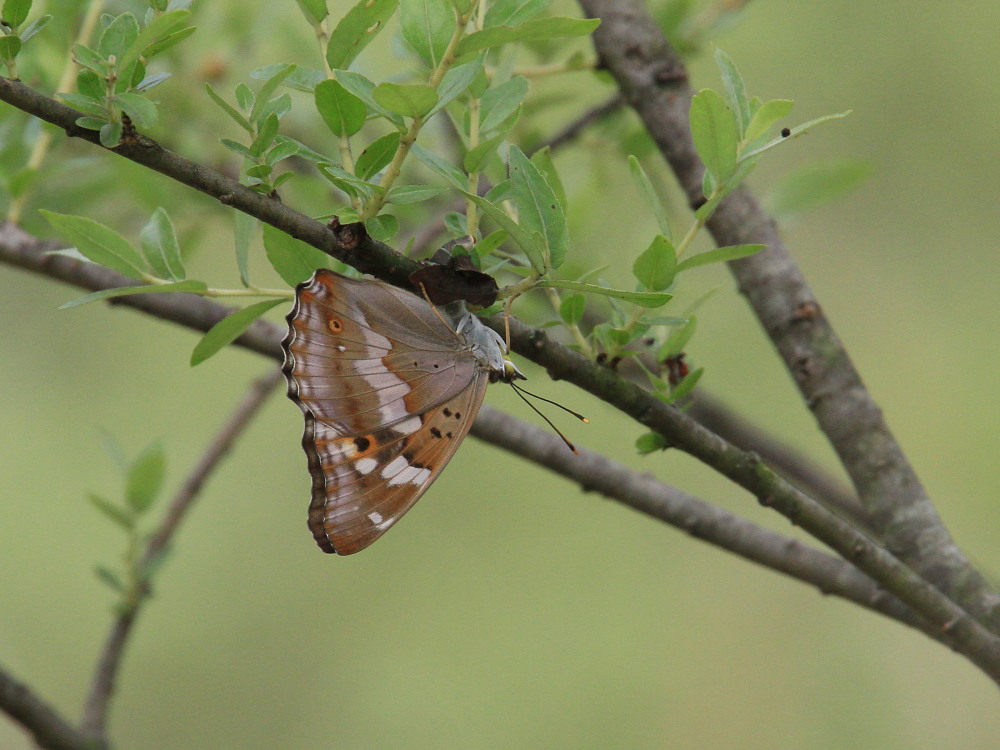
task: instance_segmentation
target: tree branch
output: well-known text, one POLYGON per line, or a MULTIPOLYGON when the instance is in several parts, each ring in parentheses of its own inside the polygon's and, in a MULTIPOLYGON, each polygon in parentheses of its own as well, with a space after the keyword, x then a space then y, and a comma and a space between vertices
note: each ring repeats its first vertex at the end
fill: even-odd
MULTIPOLYGON (((276 368, 254 382, 240 403, 207 448, 199 463, 183 483, 172 501, 159 525, 150 538, 140 564, 140 570, 146 570, 162 555, 198 496, 205 482, 249 425, 267 398, 283 379, 280 368, 276 368)), ((145 598, 140 595, 133 605, 124 609, 114 621, 95 669, 84 708, 81 727, 86 736, 104 741, 108 712, 124 650, 145 598)))
MULTIPOLYGON (((585 449, 580 458, 570 456, 561 441, 514 418, 484 407, 472 431, 474 435, 547 467, 580 484, 585 490, 593 489, 708 542, 818 588, 822 592, 840 596, 909 625, 954 648, 959 648, 954 631, 933 626, 847 563, 755 525, 654 480, 641 476, 585 449)), ((112 288, 123 285, 126 278, 109 269, 58 255, 42 255, 38 249, 31 250, 30 236, 14 226, 0 226, 0 260, 91 289, 112 288)), ((173 293, 124 297, 112 301, 135 307, 155 316, 187 325, 192 316, 198 329, 205 320, 221 319, 228 309, 193 295, 173 293), (182 309, 189 302, 202 312, 194 317, 182 309), (139 306, 144 299, 155 306, 139 306)), ((258 330, 237 340, 237 344, 280 361, 280 347, 269 345, 265 340, 278 341, 283 332, 274 325, 260 320, 258 330)))
MULTIPOLYGON (((878 534, 889 550, 1000 634, 1000 597, 956 546, 892 434, 770 218, 746 189, 738 189, 723 201, 707 225, 719 245, 762 243, 766 250, 728 265, 796 383, 806 402, 848 472, 878 534)), ((693 208, 702 203, 702 167, 688 130, 688 107, 692 95, 683 63, 645 8, 635 0, 578 0, 586 15, 603 20, 593 37, 597 53, 673 169, 693 208)))
POLYGON ((0 666, 0 708, 28 731, 39 747, 51 750, 104 750, 107 746, 105 742, 92 740, 76 729, 46 703, 39 698, 25 685, 14 678, 6 668, 0 666))

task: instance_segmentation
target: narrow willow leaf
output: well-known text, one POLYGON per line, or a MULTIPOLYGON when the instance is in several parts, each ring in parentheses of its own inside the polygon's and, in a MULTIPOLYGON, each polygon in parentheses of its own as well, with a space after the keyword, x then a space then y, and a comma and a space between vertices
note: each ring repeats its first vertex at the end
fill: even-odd
POLYGON ((473 61, 451 68, 443 77, 437 90, 438 100, 434 107, 426 114, 428 118, 449 104, 466 91, 475 79, 483 69, 485 58, 485 52, 473 61))
POLYGON ((400 133, 395 131, 379 138, 368 146, 357 159, 355 166, 355 175, 364 180, 368 180, 390 163, 398 148, 400 140, 400 133))
POLYGON ((336 80, 342 84, 345 88, 363 101, 370 109, 379 114, 394 124, 401 130, 405 129, 404 122, 399 115, 385 108, 376 101, 373 94, 376 87, 375 83, 361 74, 344 70, 335 70, 336 80))
POLYGON ((234 209, 234 242, 237 265, 242 283, 246 287, 250 285, 249 266, 249 249, 255 231, 258 225, 258 221, 255 217, 234 209))
POLYGON ((202 338, 194 348, 191 358, 191 366, 195 366, 209 358, 243 334, 261 315, 277 305, 288 301, 283 299, 272 299, 257 303, 235 311, 210 329, 202 338))
POLYGON ((677 273, 691 268, 712 263, 733 260, 754 254, 766 246, 761 244, 743 244, 745 245, 727 246, 718 248, 692 256, 680 262, 677 266, 677 273))
POLYGON ((701 378, 705 368, 697 368, 686 375, 677 386, 674 387, 670 394, 671 401, 677 401, 689 395, 701 378))
POLYGON ((216 92, 209 83, 205 83, 205 88, 210 97, 226 114, 245 130, 253 135, 254 129, 247 118, 228 103, 216 92))
POLYGON ((692 315, 685 324, 672 331, 665 342, 658 351, 657 356, 658 360, 662 361, 682 353, 695 332, 697 325, 697 317, 692 315))
POLYGON ((399 226, 398 218, 391 214, 381 214, 377 216, 364 221, 365 227, 371 237, 377 241, 385 242, 392 238, 398 232, 399 226))
POLYGON ((794 104, 792 100, 777 99, 766 102, 754 113, 746 129, 744 137, 745 142, 750 143, 765 135, 776 122, 789 114, 794 104))
POLYGON ((46 26, 54 18, 49 13, 38 18, 18 33, 22 45, 26 43, 46 26))
POLYGON ((263 237, 266 256, 271 264, 284 281, 292 287, 309 278, 316 269, 326 265, 328 256, 317 249, 295 238, 268 224, 263 224, 263 237))
POLYGON ((465 174, 460 170, 447 162, 436 154, 417 143, 411 147, 411 154, 437 174, 449 182, 452 186, 461 190, 468 186, 465 174))
POLYGON ((475 250, 481 259, 486 257, 494 251, 505 242, 509 235, 505 230, 499 229, 486 236, 475 245, 475 250))
POLYGON ((138 37, 140 33, 138 23, 134 15, 130 13, 122 13, 113 19, 109 25, 103 29, 97 48, 97 53, 106 60, 112 55, 121 60, 131 45, 138 37))
POLYGON ((581 19, 562 17, 549 17, 529 21, 516 27, 500 26, 485 29, 470 34, 459 43, 456 53, 459 57, 468 53, 491 48, 512 42, 534 41, 586 35, 592 33, 600 23, 600 19, 581 19))
POLYGON ((463 167, 467 173, 473 173, 481 170, 489 159, 496 155, 497 148, 506 137, 506 133, 502 133, 493 137, 481 142, 476 146, 468 151, 463 158, 463 167))
POLYGON ((61 214, 43 210, 41 212, 53 227, 76 246, 79 251, 93 262, 103 265, 131 278, 141 280, 146 274, 145 264, 137 251, 116 231, 93 220, 84 217, 61 214))
POLYGON ((493 0, 489 5, 483 24, 485 28, 500 26, 516 27, 530 20, 544 10, 551 4, 551 0, 493 0))
POLYGON ((0 62, 8 65, 14 62, 22 47, 22 43, 19 37, 11 35, 0 36, 0 62))
POLYGON ((362 100, 348 91, 337 80, 325 80, 316 86, 314 92, 315 107, 332 133, 339 137, 351 136, 358 132, 364 124, 367 117, 367 108, 362 100))
POLYGON ((564 213, 568 211, 568 205, 565 190, 561 179, 558 173, 551 155, 551 149, 548 145, 532 154, 531 161, 539 170, 544 176, 545 180, 554 193, 556 197, 563 209, 564 213))
POLYGON ((257 107, 250 118, 252 122, 258 121, 266 116, 266 113, 258 111, 258 108, 263 107, 273 96, 282 82, 292 74, 298 67, 294 64, 284 64, 278 68, 276 72, 266 81, 258 92, 256 98, 257 107))
POLYGON ((545 258, 540 235, 536 232, 531 232, 517 223, 501 209, 486 199, 477 195, 463 190, 463 194, 479 206, 483 213, 497 223, 521 249, 525 254, 536 273, 543 274, 545 270, 545 258))
POLYGON ((645 455, 668 449, 671 445, 664 436, 659 433, 653 432, 647 432, 639 437, 635 443, 636 448, 640 455, 645 455))
POLYGON ((537 231, 544 239, 545 265, 546 269, 557 269, 564 261, 568 250, 569 240, 566 219, 561 205, 540 171, 517 146, 511 146, 509 156, 510 178, 518 211, 519 223, 530 231, 537 231))
POLYGON ((206 290, 207 286, 204 282, 192 280, 186 280, 162 284, 142 285, 99 290, 75 299, 61 305, 57 309, 67 309, 103 299, 140 294, 175 292, 190 292, 206 290))
POLYGON ((140 515, 150 507, 161 489, 165 473, 165 457, 162 445, 157 441, 148 446, 132 463, 127 474, 125 495, 128 506, 135 514, 140 515))
POLYGON ((11 28, 17 28, 26 20, 32 6, 32 0, 5 0, 2 7, 3 23, 11 28))
POLYGON ((689 113, 691 134, 697 151, 707 170, 719 185, 726 184, 736 170, 738 137, 736 123, 733 113, 722 97, 712 89, 704 89, 693 97, 689 113))
POLYGON ((176 45, 193 34, 198 29, 195 27, 186 27, 168 35, 148 46, 142 54, 146 60, 176 45))
POLYGON ((715 59, 720 71, 726 94, 726 98, 735 117, 738 132, 741 137, 745 137, 746 129, 751 118, 751 108, 743 79, 730 57, 720 48, 715 49, 715 59))
POLYGON ((358 55, 375 37, 384 27, 398 6, 398 0, 360 0, 354 6, 337 24, 330 36, 326 53, 328 65, 333 69, 347 69, 358 55))
POLYGON ((584 295, 580 293, 576 293, 566 297, 561 301, 559 311, 561 319, 568 325, 577 325, 582 319, 585 312, 586 304, 586 299, 584 295))
MULTIPOLYGON (((326 73, 319 70, 301 66, 297 66, 295 70, 281 82, 283 86, 307 93, 312 93, 318 84, 327 79, 326 73)), ((268 80, 285 64, 272 64, 255 69, 250 73, 250 77, 256 80, 268 80)))
POLYGON ((434 108, 438 100, 436 90, 430 86, 421 84, 405 84, 383 83, 376 86, 373 92, 373 97, 378 104, 390 111, 405 117, 416 118, 423 117, 434 108))
POLYGON ((321 23, 328 14, 326 0, 296 0, 303 13, 310 22, 316 24, 321 23))
POLYGON ((140 94, 132 93, 124 93, 113 96, 113 101, 130 116, 135 126, 141 129, 147 129, 155 125, 158 118, 156 105, 151 101, 140 94))
POLYGON ((120 143, 123 129, 121 122, 109 123, 101 126, 99 139, 102 146, 109 149, 114 148, 120 143))
POLYGON ((174 227, 166 210, 161 207, 154 212, 149 221, 140 233, 141 245, 145 258, 156 276, 175 281, 183 280, 186 276, 174 227))
POLYGON ((403 185, 391 188, 388 193, 386 199, 388 203, 397 204, 407 204, 421 202, 437 196, 443 192, 443 188, 424 185, 403 185))
MULTIPOLYGON (((191 13, 187 10, 171 10, 154 17, 134 39, 127 49, 118 55, 118 70, 124 70, 142 55, 148 59, 151 55, 146 50, 161 40, 169 36, 189 20, 191 13)), ((193 32, 195 28, 191 28, 189 34, 193 32)))
POLYGON ((515 76, 498 86, 489 89, 482 95, 480 105, 480 129, 484 135, 491 134, 517 112, 528 92, 528 80, 522 76, 515 76))
POLYGON ((810 164, 787 175, 766 197, 766 202, 771 213, 777 216, 787 218, 802 212, 830 202, 853 190, 871 175, 872 167, 867 161, 845 160, 831 163, 810 164))
POLYGON ((636 157, 630 154, 628 160, 630 172, 632 177, 657 220, 662 235, 672 242, 671 229, 664 205, 647 174, 636 157))
POLYGON ((456 30, 456 21, 453 9, 439 0, 399 0, 401 34, 410 46, 429 67, 436 69, 456 30))
POLYGON ((647 289, 653 291, 660 291, 667 288, 672 284, 679 267, 676 258, 676 250, 667 238, 662 235, 657 235, 645 251, 635 261, 632 269, 634 277, 647 289))
POLYGON ((843 112, 819 117, 793 128, 791 128, 788 135, 779 137, 774 139, 765 145, 747 153, 741 157, 745 160, 754 157, 784 142, 789 141, 805 133, 812 128, 820 124, 830 121, 846 117, 851 114, 851 110, 843 112))
POLYGON ((674 296, 668 293, 636 292, 609 288, 575 281, 552 279, 546 279, 539 282, 537 286, 542 287, 562 288, 580 292, 591 293, 625 301, 647 308, 655 308, 667 303, 674 296))
POLYGON ((89 492, 86 499, 104 516, 126 530, 131 530, 135 525, 135 517, 125 509, 120 507, 103 497, 89 492))

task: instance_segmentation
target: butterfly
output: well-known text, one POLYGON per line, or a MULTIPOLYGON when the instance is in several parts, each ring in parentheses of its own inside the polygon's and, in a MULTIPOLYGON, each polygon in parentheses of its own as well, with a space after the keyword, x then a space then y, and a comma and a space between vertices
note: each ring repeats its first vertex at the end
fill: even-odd
POLYGON ((416 295, 381 282, 349 278, 327 269, 318 269, 310 279, 297 286, 294 306, 287 317, 288 331, 282 342, 288 394, 305 415, 303 444, 313 482, 308 524, 320 548, 329 553, 353 554, 372 544, 410 509, 439 475, 467 434, 482 403, 488 383, 525 378, 505 355, 504 340, 461 305, 437 308, 416 295))

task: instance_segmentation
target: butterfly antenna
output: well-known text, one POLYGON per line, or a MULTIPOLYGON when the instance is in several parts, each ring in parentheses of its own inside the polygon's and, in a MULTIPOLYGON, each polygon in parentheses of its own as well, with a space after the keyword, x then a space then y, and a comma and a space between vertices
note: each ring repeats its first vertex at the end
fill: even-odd
POLYGON ((560 437, 573 453, 578 455, 578 451, 571 441, 556 427, 554 423, 533 404, 528 399, 525 394, 556 406, 571 414, 587 424, 589 420, 581 415, 556 402, 543 397, 539 396, 524 389, 511 382, 510 384, 520 398, 546 422, 556 434, 560 437))

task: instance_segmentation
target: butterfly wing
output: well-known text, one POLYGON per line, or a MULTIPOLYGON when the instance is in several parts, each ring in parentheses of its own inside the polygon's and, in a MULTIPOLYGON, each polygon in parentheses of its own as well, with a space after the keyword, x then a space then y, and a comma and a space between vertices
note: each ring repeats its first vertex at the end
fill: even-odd
POLYGON ((445 466, 468 431, 481 403, 490 377, 485 369, 424 300, 384 284, 350 279, 322 269, 297 289, 296 304, 288 317, 289 331, 283 342, 290 397, 302 408, 306 424, 303 442, 313 482, 308 524, 323 551, 351 554, 365 548, 396 522, 419 498, 445 466))

